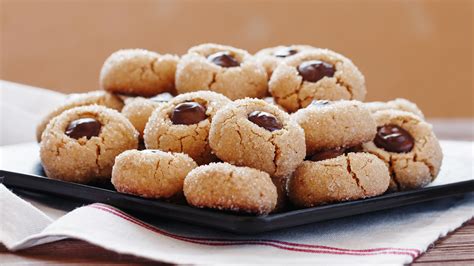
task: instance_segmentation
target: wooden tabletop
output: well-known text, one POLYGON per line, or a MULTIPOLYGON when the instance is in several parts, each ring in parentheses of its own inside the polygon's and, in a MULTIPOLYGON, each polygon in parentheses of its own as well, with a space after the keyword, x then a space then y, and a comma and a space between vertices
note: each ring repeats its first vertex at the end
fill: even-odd
MULTIPOLYGON (((34 247, 26 250, 14 253, 8 252, 5 247, 0 245, 0 264, 19 263, 24 263, 36 265, 53 264, 66 264, 70 265, 81 264, 150 264, 158 265, 156 262, 141 258, 128 255, 123 255, 100 248, 79 240, 63 240, 61 241, 34 247)), ((463 264, 470 265, 474 265, 474 220, 471 220, 462 227, 445 237, 439 240, 425 253, 415 260, 414 265, 430 264, 457 265, 463 264)))
MULTIPOLYGON (((79 240, 65 240, 57 242, 38 246, 25 250, 13 253, 8 251, 5 247, 0 244, 0 264, 32 264, 36 265, 53 264, 65 264, 72 265, 85 263, 90 264, 157 264, 156 262, 128 255, 123 255, 113 252, 104 249, 79 240)), ((428 251, 417 258, 413 264, 420 265, 422 264, 457 265, 463 264, 468 265, 474 265, 474 218, 453 232, 435 242, 428 250, 428 251)), ((437 136, 442 139, 474 140, 474 123, 472 119, 447 120, 436 119, 438 120, 429 120, 434 126, 437 136)))

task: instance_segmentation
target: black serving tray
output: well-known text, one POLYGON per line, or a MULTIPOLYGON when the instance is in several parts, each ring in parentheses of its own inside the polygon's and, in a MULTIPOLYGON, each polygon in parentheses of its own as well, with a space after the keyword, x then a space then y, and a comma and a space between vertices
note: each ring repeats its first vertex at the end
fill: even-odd
POLYGON ((284 212, 260 216, 222 212, 211 210, 194 208, 184 204, 143 198, 122 194, 115 191, 112 186, 105 185, 100 187, 73 183, 50 179, 46 177, 39 166, 35 175, 0 170, 0 183, 20 193, 46 194, 76 202, 81 204, 98 202, 108 204, 128 212, 172 219, 192 224, 205 226, 240 234, 253 234, 338 218, 377 211, 459 195, 474 191, 474 180, 460 182, 423 188, 411 191, 390 193, 372 198, 326 205, 310 208, 288 210, 284 212))

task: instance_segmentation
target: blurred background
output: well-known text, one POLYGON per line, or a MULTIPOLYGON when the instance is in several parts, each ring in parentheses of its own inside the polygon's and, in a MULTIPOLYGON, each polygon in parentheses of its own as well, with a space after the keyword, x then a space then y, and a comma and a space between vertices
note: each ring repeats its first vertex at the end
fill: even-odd
POLYGON ((215 0, 187 1, 117 1, 99 0, 95 1, 55 0, 1 0, 1 79, 37 86, 67 93, 94 90, 98 88, 98 75, 103 62, 110 53, 122 48, 143 48, 163 53, 183 54, 191 46, 205 42, 215 42, 243 48, 253 53, 262 48, 282 44, 305 44, 332 49, 351 58, 366 76, 368 88, 368 100, 388 100, 398 97, 404 97, 416 102, 428 117, 473 117, 473 75, 473 1, 468 0, 422 1, 355 0, 335 1, 326 0, 316 1, 263 1, 221 1, 215 0))

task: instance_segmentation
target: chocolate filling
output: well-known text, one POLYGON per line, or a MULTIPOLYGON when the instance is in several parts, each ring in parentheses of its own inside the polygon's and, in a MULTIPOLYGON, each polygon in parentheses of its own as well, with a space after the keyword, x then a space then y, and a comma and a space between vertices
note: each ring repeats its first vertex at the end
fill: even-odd
POLYGON ((229 52, 225 51, 221 52, 218 52, 208 56, 208 60, 215 64, 225 68, 236 67, 240 66, 240 64, 229 52))
POLYGON ((409 152, 413 149, 414 145, 414 139, 410 133, 404 129, 396 125, 385 125, 377 128, 377 133, 373 143, 380 148, 390 152, 401 153, 405 153, 409 152))
POLYGON ((71 122, 68 126, 65 131, 65 134, 70 137, 75 139, 79 139, 83 137, 89 139, 92 137, 97 136, 101 133, 100 132, 102 125, 100 122, 93 118, 81 118, 71 122))
POLYGON ((297 67, 297 69, 299 73, 302 77, 304 81, 312 82, 316 82, 320 80, 325 77, 333 77, 336 71, 333 65, 329 63, 323 61, 317 60, 311 60, 313 61, 308 61, 304 62, 297 67))
POLYGON ((261 127, 271 132, 273 131, 282 129, 282 125, 275 116, 267 112, 261 111, 252 111, 248 116, 248 120, 261 127))

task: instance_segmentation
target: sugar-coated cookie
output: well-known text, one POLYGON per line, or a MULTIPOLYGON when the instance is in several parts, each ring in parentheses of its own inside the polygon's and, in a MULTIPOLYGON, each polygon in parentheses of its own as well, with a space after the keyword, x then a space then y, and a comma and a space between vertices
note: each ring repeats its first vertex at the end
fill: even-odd
POLYGON ((177 153, 165 152, 157 150, 129 150, 122 153, 116 157, 112 172, 112 183, 117 191, 142 197, 149 198, 169 198, 182 195, 184 179, 189 172, 198 165, 187 155, 182 153, 177 153))
POLYGON ((138 133, 127 119, 117 111, 101 106, 93 105, 73 108, 64 112, 52 119, 43 133, 40 145, 40 158, 47 176, 51 178, 80 183, 85 183, 105 181, 110 179, 113 164, 116 156, 126 150, 138 148, 138 133))
POLYGON ((390 170, 391 178, 390 190, 406 190, 418 188, 425 186, 434 180, 439 172, 443 157, 441 148, 437 139, 432 130, 431 125, 425 122, 419 117, 411 113, 397 110, 386 110, 376 112, 373 114, 377 127, 377 133, 373 141, 363 144, 362 147, 364 151, 369 152, 377 156, 385 162, 390 170))
POLYGON ((294 112, 303 107, 307 106, 314 100, 364 100, 366 93, 365 78, 352 61, 338 53, 325 49, 314 49, 299 53, 281 62, 274 71, 269 82, 269 90, 276 102, 290 112, 294 112))
POLYGON ((269 96, 270 97, 265 97, 262 99, 266 102, 276 106, 283 111, 287 112, 286 111, 286 110, 281 106, 276 103, 273 97, 269 96))
POLYGON ((235 165, 252 167, 269 173, 273 177, 288 177, 303 160, 306 153, 303 129, 295 122, 291 120, 289 115, 275 106, 259 99, 242 99, 229 104, 217 112, 212 122, 209 137, 210 146, 214 152, 221 160, 235 165))
POLYGON ((183 93, 201 90, 208 90, 220 93, 226 96, 232 100, 248 97, 261 98, 265 96, 267 92, 267 76, 264 68, 255 58, 246 51, 229 46, 214 44, 203 44, 191 48, 186 55, 182 57, 177 67, 176 76, 176 88, 179 93, 183 93))
POLYGON ((316 48, 312 46, 306 45, 291 45, 287 46, 279 46, 267 48, 261 50, 255 53, 255 57, 261 62, 265 69, 267 73, 268 78, 270 78, 274 70, 278 65, 280 63, 285 59, 290 58, 295 55, 303 51, 311 50, 316 48))
POLYGON ((305 132, 305 137, 307 154, 312 155, 314 152, 328 149, 353 147, 373 139, 376 133, 375 122, 370 113, 364 106, 364 104, 358 101, 348 101, 344 100, 338 101, 331 101, 321 100, 319 101, 314 101, 306 107, 299 110, 291 115, 291 118, 301 126, 305 132))
POLYGON ((90 105, 100 105, 120 111, 124 105, 123 101, 117 96, 113 94, 103 91, 94 91, 86 93, 69 94, 64 103, 57 107, 44 118, 38 125, 36 129, 36 133, 37 141, 40 142, 42 133, 52 118, 53 118, 65 111, 75 107, 90 105))
POLYGON ((410 112, 418 116, 423 119, 424 119, 424 115, 421 110, 420 110, 416 104, 406 99, 400 98, 399 98, 386 102, 368 102, 364 103, 365 107, 371 112, 374 113, 378 111, 385 110, 398 110, 410 112))
POLYGON ((121 113, 131 122, 139 133, 141 138, 143 138, 143 133, 147 122, 153 111, 161 105, 166 102, 172 99, 174 97, 169 93, 163 93, 151 98, 135 97, 130 97, 125 100, 125 105, 123 108, 121 113))
POLYGON ((218 93, 207 91, 198 91, 179 95, 167 103, 155 110, 149 119, 144 131, 144 139, 146 148, 151 149, 158 149, 166 151, 181 152, 185 153, 192 157, 198 164, 205 164, 216 160, 215 155, 211 153, 208 140, 211 122, 217 111, 226 105, 231 102, 228 98, 218 93))
POLYGON ((102 89, 110 92, 134 96, 150 97, 165 92, 175 92, 175 76, 176 68, 179 58, 178 56, 169 54, 161 55, 155 52, 142 49, 123 49, 115 52, 106 59, 100 73, 100 85, 102 89))
POLYGON ((330 159, 317 161, 305 161, 298 167, 289 181, 289 186, 288 191, 289 197, 293 204, 300 207, 309 207, 329 203, 366 198, 382 194, 387 190, 390 180, 389 172, 384 162, 372 154, 366 153, 350 153, 330 159))
POLYGON ((212 163, 208 165, 200 166, 192 170, 186 177, 184 181, 184 194, 188 203, 192 206, 203 208, 211 208, 215 209, 258 214, 266 214, 274 210, 277 202, 277 190, 270 177, 267 173, 248 167, 240 167, 225 163, 212 163))
POLYGON ((277 203, 275 208, 272 212, 280 212, 285 210, 289 206, 288 202, 288 181, 289 177, 271 177, 272 181, 276 188, 277 194, 277 203))

